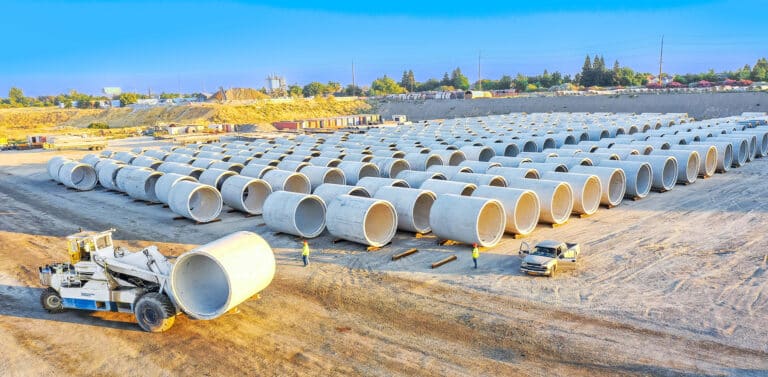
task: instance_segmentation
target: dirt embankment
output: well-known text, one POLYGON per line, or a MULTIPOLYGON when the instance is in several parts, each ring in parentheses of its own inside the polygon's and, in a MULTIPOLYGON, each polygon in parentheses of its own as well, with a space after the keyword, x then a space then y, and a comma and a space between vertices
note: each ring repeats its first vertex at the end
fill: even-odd
POLYGON ((386 101, 374 104, 377 113, 390 120, 392 114, 406 114, 410 120, 420 120, 506 114, 512 112, 626 112, 633 113, 652 112, 656 113, 685 112, 697 119, 704 119, 737 115, 743 112, 768 112, 768 92, 754 92, 752 93, 709 93, 687 94, 644 94, 635 96, 623 95, 617 97, 605 96, 578 96, 460 100, 392 101, 386 101))

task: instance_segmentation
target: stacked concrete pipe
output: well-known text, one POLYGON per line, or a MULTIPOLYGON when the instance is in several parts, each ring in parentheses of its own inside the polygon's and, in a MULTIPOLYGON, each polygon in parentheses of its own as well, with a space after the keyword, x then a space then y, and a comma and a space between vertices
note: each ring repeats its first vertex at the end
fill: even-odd
POLYGON ((409 153, 405 155, 404 159, 408 161, 411 170, 426 171, 430 166, 439 165, 444 165, 444 161, 439 155, 431 153, 409 153))
POLYGON ((652 167, 649 163, 640 161, 628 161, 606 160, 597 161, 599 167, 617 168, 623 170, 626 180, 626 188, 625 197, 632 199, 640 199, 644 198, 649 194, 652 187, 653 172, 652 167))
POLYGON ((438 172, 430 171, 425 172, 421 171, 406 170, 401 172, 397 175, 397 179, 401 179, 407 182, 409 186, 414 188, 418 188, 428 179, 445 180, 448 178, 443 174, 438 172))
POLYGON ((380 176, 384 178, 396 178, 397 174, 402 171, 410 169, 410 165, 407 160, 401 158, 383 157, 374 157, 370 162, 378 166, 380 172, 380 176))
MULTIPOLYGON (((86 191, 94 189, 98 181, 95 169, 90 165, 74 161, 69 161, 63 163, 58 170, 58 181, 65 185, 67 187, 75 189, 79 191, 86 191)), ((52 170, 56 167, 53 165, 52 170)))
POLYGON ((676 145, 671 151, 679 150, 694 151, 698 153, 699 157, 699 163, 698 176, 705 178, 714 175, 717 169, 718 159, 717 148, 713 145, 690 144, 692 145, 676 145))
POLYGON ((506 187, 507 183, 505 179, 499 175, 487 174, 463 173, 457 173, 450 177, 450 181, 455 181, 475 184, 478 186, 483 185, 487 185, 501 187, 506 187))
POLYGON ((487 174, 502 176, 508 183, 513 180, 522 179, 538 179, 541 177, 537 169, 531 168, 521 168, 499 167, 495 167, 488 169, 487 174))
POLYGON ((223 183, 229 178, 237 175, 238 174, 230 170, 226 170, 211 168, 204 171, 200 176, 199 181, 200 183, 212 186, 220 190, 223 183))
POLYGON ((696 181, 698 174, 700 162, 700 158, 698 152, 690 150, 669 149, 671 150, 652 151, 650 155, 653 156, 673 156, 678 162, 677 182, 683 184, 690 184, 696 181))
POLYGON ((228 170, 239 174, 245 167, 243 163, 233 162, 231 159, 227 161, 221 161, 215 162, 209 166, 209 169, 215 169, 228 170))
POLYGON ((733 163, 733 145, 729 142, 722 142, 710 141, 708 140, 703 142, 695 142, 689 147, 702 146, 712 146, 716 148, 717 154, 717 159, 715 172, 720 173, 725 173, 732 167, 733 163))
POLYGON ((97 172, 99 184, 106 189, 118 191, 118 187, 116 181, 117 174, 125 165, 121 163, 100 163, 97 172))
POLYGON ((220 189, 223 202, 234 209, 252 215, 258 215, 263 213, 264 202, 272 192, 271 186, 265 181, 261 179, 237 175, 230 177, 224 181, 220 189))
POLYGON ((540 200, 534 191, 530 190, 507 188, 488 186, 479 186, 472 194, 473 197, 480 197, 494 199, 498 200, 504 207, 506 216, 505 231, 508 233, 520 235, 528 235, 534 230, 539 220, 540 212, 540 200))
POLYGON ((169 201, 169 194, 172 187, 177 183, 183 181, 197 182, 197 179, 191 176, 174 173, 166 173, 161 176, 156 182, 154 190, 158 201, 167 205, 169 201))
POLYGON ((128 195, 135 199, 155 203, 159 201, 156 192, 156 182, 162 177, 164 173, 151 170, 135 169, 137 170, 132 170, 124 176, 125 181, 122 185, 128 195))
POLYGON ((590 215, 595 213, 599 207, 602 195, 602 187, 598 176, 591 174, 563 173, 554 172, 546 172, 542 173, 542 179, 566 182, 571 186, 573 195, 573 205, 572 209, 573 213, 583 215, 590 215))
POLYGON ((373 196, 364 187, 358 186, 344 185, 327 183, 319 186, 313 191, 313 194, 321 197, 326 204, 328 204, 337 197, 341 195, 348 195, 369 198, 373 196))
POLYGON ((279 170, 269 170, 262 177, 262 179, 269 183, 274 192, 281 191, 288 191, 298 193, 308 194, 311 193, 311 184, 309 179, 305 174, 279 170))
POLYGON ((202 223, 213 221, 218 217, 222 209, 222 198, 220 192, 214 187, 195 182, 186 181, 182 181, 175 184, 171 189, 168 196, 169 200, 168 206, 174 213, 195 221, 202 223))
POLYGON ((506 214, 502 204, 499 200, 448 194, 438 195, 431 208, 429 222, 433 232, 439 239, 452 240, 470 244, 476 243, 483 247, 491 247, 496 245, 501 239, 505 230, 506 222, 506 214), (460 212, 461 216, 455 216, 460 212))
POLYGON ((313 238, 319 236, 325 228, 326 206, 323 200, 318 196, 285 191, 277 191, 268 196, 263 206, 263 217, 266 225, 275 231, 290 234, 304 238, 313 238))
MULTIPOLYGON (((629 155, 626 161, 636 161, 645 162, 651 165, 652 171, 652 189, 662 192, 670 190, 673 188, 677 179, 678 171, 678 164, 676 159, 672 156, 661 156, 639 155, 629 155)), ((599 166, 604 166, 601 162, 599 166)))
POLYGON ((380 173, 378 168, 375 164, 366 162, 342 161, 337 167, 343 171, 348 185, 355 185, 361 178, 368 177, 379 177, 380 173))
POLYGON ((721 142, 726 142, 731 144, 732 154, 732 163, 731 167, 737 168, 745 165, 748 159, 748 156, 750 152, 749 141, 745 138, 721 137, 713 137, 705 140, 704 142, 713 144, 721 142))
POLYGON ((47 171, 50 177, 55 181, 60 182, 59 177, 59 170, 65 163, 73 161, 65 157, 57 156, 50 159, 47 164, 47 171))
POLYGON ((138 166, 147 167, 155 170, 164 162, 152 157, 144 156, 137 156, 130 164, 134 166, 138 166))
POLYGON ((444 165, 449 166, 458 166, 459 164, 467 159, 465 154, 458 150, 450 150, 442 149, 440 150, 433 150, 431 153, 439 156, 442 160, 444 165))
POLYGON ((165 162, 159 166, 157 170, 164 173, 173 173, 192 176, 198 180, 200 176, 205 170, 201 168, 192 167, 192 166, 180 163, 169 162, 165 162))
POLYGON ((466 196, 470 196, 478 186, 472 183, 429 179, 423 182, 420 187, 422 189, 432 191, 438 195, 447 194, 452 194, 466 196))
POLYGON ((380 188, 390 186, 405 188, 410 188, 411 186, 405 180, 401 179, 388 178, 374 177, 364 177, 357 182, 357 186, 363 187, 370 193, 372 197, 375 197, 375 194, 380 188))
POLYGON ((310 182, 312 193, 319 185, 326 183, 331 183, 343 185, 346 184, 346 179, 343 171, 337 168, 320 166, 306 166, 300 170, 300 173, 306 175, 310 182))
POLYGON ((563 224, 569 219, 572 211, 574 202, 573 197, 573 190, 568 182, 547 180, 541 179, 523 179, 510 182, 511 188, 531 190, 535 192, 540 200, 540 211, 539 222, 558 225, 563 224))
POLYGON ((328 203, 326 221, 326 226, 330 234, 336 237, 366 245, 379 247, 388 244, 395 235, 398 222, 396 210, 390 202, 381 200, 348 195, 340 195, 328 203))
POLYGON ((262 178, 265 173, 272 170, 276 169, 274 166, 257 164, 249 164, 240 172, 240 176, 241 175, 247 176, 255 178, 262 178))
POLYGON ((430 211, 433 204, 436 199, 436 195, 432 192, 427 190, 415 189, 389 186, 387 187, 382 187, 376 191, 373 197, 390 202, 394 207, 397 213, 398 229, 418 233, 429 233, 431 230, 429 223, 430 211))
POLYGON ((575 166, 568 171, 572 173, 594 175, 598 177, 602 186, 600 204, 610 207, 616 206, 620 204, 626 193, 627 179, 623 169, 617 168, 593 166, 575 166))

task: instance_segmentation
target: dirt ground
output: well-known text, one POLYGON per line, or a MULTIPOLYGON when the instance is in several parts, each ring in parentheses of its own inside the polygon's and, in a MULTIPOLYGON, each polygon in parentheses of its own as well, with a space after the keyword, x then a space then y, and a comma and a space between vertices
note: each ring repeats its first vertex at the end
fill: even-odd
MULTIPOLYGON (((612 375, 647 376, 768 376, 768 267, 765 263, 768 222, 768 160, 756 160, 745 167, 638 201, 628 201, 587 218, 574 218, 558 229, 541 226, 527 240, 507 238, 497 247, 482 251, 479 270, 471 269, 470 249, 466 245, 437 246, 434 238, 399 233, 392 245, 371 253, 352 243, 333 244, 328 234, 311 241, 313 263, 307 268, 301 267, 298 238, 272 233, 260 218, 223 211, 222 222, 200 225, 177 219, 167 208, 146 205, 100 188, 89 192, 73 192, 48 179, 44 163, 54 155, 80 156, 88 152, 26 152, 0 152, 0 376, 58 375, 155 376, 303 375, 578 376, 612 375), (37 265, 67 258, 62 237, 80 228, 95 230, 117 227, 117 243, 133 249, 156 243, 165 254, 175 255, 239 229, 258 232, 272 244, 279 264, 274 282, 258 298, 247 301, 237 311, 211 321, 193 321, 181 315, 172 330, 158 335, 141 332, 130 315, 71 311, 51 316, 40 307, 37 265), (563 272, 553 279, 521 275, 517 251, 521 241, 536 242, 547 238, 581 242, 584 255, 577 270, 563 272), (429 264, 454 253, 459 260, 432 271, 429 264), (418 254, 393 262, 391 255, 416 246, 418 254)), ((119 142, 110 148, 116 150, 153 143, 139 137, 119 142)))

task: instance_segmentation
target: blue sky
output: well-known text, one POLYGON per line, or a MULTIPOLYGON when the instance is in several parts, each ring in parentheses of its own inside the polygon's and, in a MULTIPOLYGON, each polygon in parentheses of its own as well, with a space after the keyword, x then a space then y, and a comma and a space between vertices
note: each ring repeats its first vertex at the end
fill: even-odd
POLYGON ((472 81, 476 80, 478 52, 482 55, 482 77, 498 78, 503 74, 538 74, 544 69, 573 74, 580 70, 585 55, 603 54, 609 66, 615 60, 642 71, 657 72, 660 37, 665 34, 665 72, 676 73, 731 70, 768 55, 768 28, 764 10, 766 1, 664 1, 636 0, 628 4, 618 1, 507 1, 501 2, 433 1, 419 2, 398 0, 346 2, 280 1, 156 1, 144 0, 120 1, 5 1, 0 12, 0 96, 5 97, 11 85, 20 87, 29 95, 57 93, 71 89, 96 94, 105 86, 118 86, 130 91, 212 91, 219 87, 263 87, 268 73, 283 74, 290 83, 339 81, 346 85, 351 82, 351 64, 354 59, 357 84, 367 84, 384 73, 399 80, 403 70, 413 69, 419 82, 459 67, 472 81))

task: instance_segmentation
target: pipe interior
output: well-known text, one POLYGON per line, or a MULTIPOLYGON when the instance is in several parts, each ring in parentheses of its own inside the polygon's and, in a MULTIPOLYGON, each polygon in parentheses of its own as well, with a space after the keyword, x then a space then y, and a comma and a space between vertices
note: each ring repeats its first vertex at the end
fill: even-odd
POLYGON ((460 195, 463 196, 471 196, 477 187, 477 186, 470 184, 465 184, 465 185, 462 189, 460 195))
POLYGON ((389 175, 391 177, 395 177, 401 172, 410 168, 410 166, 408 162, 404 160, 396 160, 391 163, 389 175))
POLYGON ((451 154, 448 163, 448 165, 452 166, 456 166, 460 164, 462 162, 466 160, 465 154, 458 152, 451 154))
POLYGON ((425 170, 431 166, 436 165, 441 166, 439 165, 443 165, 442 157, 441 159, 438 155, 437 155, 430 155, 427 159, 425 163, 425 170))
POLYGON ((524 177, 524 178, 531 179, 540 179, 540 177, 538 171, 534 169, 528 169, 525 174, 524 177))
POLYGON ((533 141, 528 140, 527 142, 526 140, 523 146, 523 152, 537 152, 537 146, 535 142, 533 141))
POLYGON ((504 231, 504 223, 505 213, 503 208, 498 202, 489 201, 482 207, 478 217, 476 227, 476 232, 481 243, 488 244, 492 244, 496 243, 504 231))
POLYGON ((251 181, 244 189, 242 195, 242 203, 249 212, 263 212, 263 205, 267 197, 271 192, 270 187, 262 182, 256 181, 251 181))
POLYGON ((379 172, 376 166, 374 165, 364 165, 359 169, 358 174, 358 180, 363 178, 366 177, 377 177, 379 176, 379 172))
POLYGON ((176 299, 189 312, 204 316, 213 316, 226 308, 231 293, 226 273, 218 263, 210 257, 203 254, 195 253, 183 259, 179 265, 174 266, 173 283, 174 290, 177 295, 176 299))
POLYGON ((551 213, 554 220, 559 223, 566 221, 569 216, 573 201, 572 194, 565 185, 558 185, 553 192, 551 204, 551 213))
POLYGON ((723 161, 724 161, 724 166, 726 169, 732 165, 733 161, 733 150, 731 146, 727 145, 725 149, 723 161))
POLYGON ((608 194, 610 203, 617 203, 621 201, 623 197, 623 192, 626 184, 626 180, 622 170, 614 170, 614 172, 610 175, 608 188, 609 188, 608 194))
POLYGON ((538 222, 539 216, 539 202, 536 195, 526 192, 520 196, 515 208, 515 212, 513 215, 516 227, 518 228, 521 233, 527 233, 531 232, 538 222))
POLYGON ((297 228, 303 234, 311 236, 315 236, 322 232, 325 225, 325 207, 322 201, 317 199, 314 197, 304 197, 298 204, 294 217, 297 228))
POLYGON ((677 173, 677 165, 673 159, 667 159, 664 163, 662 179, 663 179, 663 184, 665 188, 669 188, 673 187, 676 181, 677 173))
POLYGON ((207 186, 200 186, 192 192, 188 200, 189 210, 193 217, 202 221, 210 220, 217 216, 220 210, 219 196, 217 191, 213 187, 207 186))
POLYGON ((375 202, 368 210, 365 215, 364 224, 364 235, 366 240, 373 244, 383 244, 388 242, 392 237, 397 225, 395 221, 397 215, 392 208, 387 204, 380 202, 375 202))
POLYGON ((348 195, 360 197, 370 198, 371 196, 369 192, 365 189, 360 187, 356 187, 352 189, 346 194, 348 195))
POLYGON ((155 188, 158 180, 162 175, 158 173, 150 173, 144 183, 144 192, 146 193, 148 201, 157 201, 157 197, 155 188))
POLYGON ((481 149, 479 156, 479 160, 487 162, 488 161, 495 156, 495 152, 490 148, 486 147, 481 149))
POLYGON ((586 213, 590 214, 596 212, 599 206, 601 194, 601 188, 599 179, 592 176, 585 182, 584 187, 582 194, 582 205, 586 213))
POLYGON ((71 180, 74 185, 78 187, 90 187, 96 184, 96 177, 95 170, 88 166, 79 165, 74 168, 71 174, 71 180))
POLYGON ((416 201, 413 208, 413 221, 416 229, 430 229, 429 219, 431 208, 436 198, 433 194, 426 192, 421 192, 417 197, 416 201))
POLYGON ((502 187, 507 187, 506 181, 501 177, 496 176, 491 178, 489 183, 488 184, 489 186, 502 187))
POLYGON ((327 183, 338 184, 344 185, 346 183, 345 178, 345 177, 341 171, 337 170, 328 170, 323 177, 323 183, 327 183))
POLYGON ((297 174, 292 174, 285 179, 283 186, 283 190, 286 191, 300 193, 309 193, 311 189, 310 188, 305 179, 301 176, 297 174))
POLYGON ((695 180, 698 174, 699 167, 700 163, 698 156, 698 154, 691 153, 689 159, 688 157, 686 172, 688 181, 690 182, 695 180))

